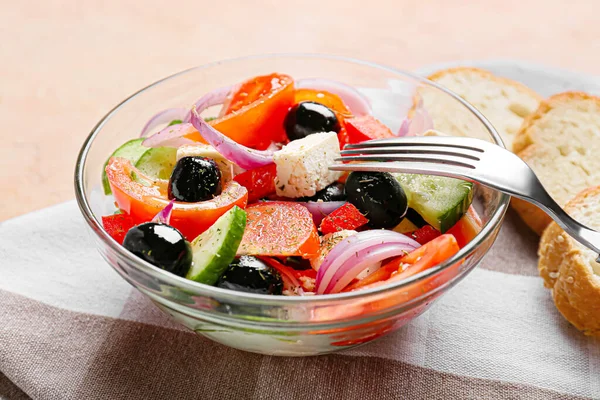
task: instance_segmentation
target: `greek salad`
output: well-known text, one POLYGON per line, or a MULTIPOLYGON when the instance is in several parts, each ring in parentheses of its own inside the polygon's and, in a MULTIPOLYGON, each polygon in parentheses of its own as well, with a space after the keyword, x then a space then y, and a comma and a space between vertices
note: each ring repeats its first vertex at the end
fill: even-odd
POLYGON ((156 113, 141 130, 140 136, 120 145, 106 161, 102 179, 105 194, 112 197, 117 208, 114 214, 101 217, 104 228, 112 238, 138 257, 168 272, 190 280, 231 290, 272 295, 319 295, 358 290, 401 280, 434 266, 453 255, 479 232, 482 223, 472 206, 473 188, 472 183, 443 177, 377 172, 336 172, 328 169, 346 144, 406 134, 410 130, 411 118, 407 117, 398 132, 394 132, 373 115, 369 102, 358 90, 338 82, 318 79, 294 80, 290 75, 273 73, 214 91, 201 97, 191 108, 172 108, 156 113), (218 115, 207 117, 207 112, 219 108, 218 115))

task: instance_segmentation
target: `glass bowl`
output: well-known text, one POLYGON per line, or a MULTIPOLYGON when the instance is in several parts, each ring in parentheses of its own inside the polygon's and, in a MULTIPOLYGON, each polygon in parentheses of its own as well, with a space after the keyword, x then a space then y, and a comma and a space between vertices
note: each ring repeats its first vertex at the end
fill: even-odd
POLYGON ((188 107, 198 98, 207 92, 245 80, 252 76, 278 72, 289 74, 295 78, 324 78, 339 81, 361 90, 371 101, 374 114, 394 130, 398 129, 403 118, 420 95, 435 94, 437 99, 425 106, 435 121, 437 112, 453 116, 451 129, 467 128, 470 135, 483 138, 502 146, 502 141, 492 126, 478 111, 454 94, 430 81, 403 71, 366 62, 338 57, 315 55, 278 55, 249 57, 214 63, 190 69, 156 82, 134 94, 115 107, 94 128, 81 149, 75 171, 75 184, 78 203, 103 258, 128 282, 144 294, 173 319, 198 334, 232 347, 262 354, 294 356, 316 355, 345 349, 371 341, 397 329, 427 310, 435 300, 465 277, 484 257, 498 234, 509 200, 507 195, 476 185, 474 204, 483 222, 483 229, 472 241, 451 259, 404 281, 366 290, 339 294, 290 297, 250 294, 222 289, 190 281, 168 273, 138 258, 123 248, 104 231, 101 224, 101 216, 114 211, 113 199, 102 193, 101 173, 105 160, 117 146, 138 135, 145 122, 159 110, 172 107, 188 107))

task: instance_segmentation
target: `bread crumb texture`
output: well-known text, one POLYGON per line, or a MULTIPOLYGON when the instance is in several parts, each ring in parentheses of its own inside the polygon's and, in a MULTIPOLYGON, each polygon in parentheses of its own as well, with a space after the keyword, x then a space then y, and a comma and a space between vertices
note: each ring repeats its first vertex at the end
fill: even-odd
MULTIPOLYGON (((457 94, 474 106, 489 120, 499 133, 508 149, 512 149, 512 143, 524 119, 536 110, 542 98, 537 93, 518 82, 497 76, 488 71, 476 68, 464 67, 459 67, 439 71, 428 77, 457 94)), ((422 95, 425 107, 433 117, 435 128, 455 136, 488 137, 481 123, 476 117, 465 112, 463 107, 452 99, 432 90, 427 90, 422 95), (461 106, 463 110, 452 110, 461 106)))
MULTIPOLYGON (((538 270, 544 281, 545 286, 551 289, 554 302, 557 308, 566 319, 578 329, 587 335, 600 337, 600 265, 595 261, 597 254, 583 246, 566 234, 556 223, 552 222, 544 232, 540 241, 538 270)), ((600 185, 583 191, 566 204, 565 209, 572 217, 593 229, 600 230, 600 185)))
MULTIPOLYGON (((542 103, 536 112, 526 118, 513 143, 513 151, 531 167, 554 200, 563 206, 580 191, 600 184, 600 117, 600 98, 578 92, 566 92, 551 97, 542 103)), ((540 235, 552 220, 546 214, 532 205, 523 201, 515 200, 513 206, 525 222, 540 235)))

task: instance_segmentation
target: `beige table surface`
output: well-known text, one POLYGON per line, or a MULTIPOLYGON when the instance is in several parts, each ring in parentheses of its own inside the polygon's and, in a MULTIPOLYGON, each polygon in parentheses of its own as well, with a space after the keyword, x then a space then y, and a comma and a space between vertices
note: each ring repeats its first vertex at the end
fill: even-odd
POLYGON ((453 60, 515 58, 591 73, 600 72, 600 1, 596 0, 373 0, 365 2, 310 0, 288 2, 239 0, 204 1, 78 1, 36 0, 14 1, 0 0, 0 170, 0 185, 3 189, 3 200, 0 204, 0 221, 74 197, 72 179, 76 155, 84 139, 96 122, 118 102, 139 88, 164 76, 195 65, 230 57, 271 52, 318 52, 349 56, 407 69, 427 64, 453 60))

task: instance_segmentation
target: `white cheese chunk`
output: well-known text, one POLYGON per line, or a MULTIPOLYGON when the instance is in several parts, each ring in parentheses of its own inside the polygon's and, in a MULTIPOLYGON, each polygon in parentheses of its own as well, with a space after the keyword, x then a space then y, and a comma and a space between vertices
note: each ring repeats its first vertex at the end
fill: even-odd
POLYGON ((280 150, 274 153, 274 161, 276 165, 277 175, 275 183, 277 195, 286 197, 295 198, 313 195, 335 181, 343 174, 339 171, 331 171, 327 168, 334 163, 334 159, 340 157, 339 143, 336 132, 325 132, 312 134, 302 139, 296 140, 291 142, 280 150))
POLYGON ((226 182, 232 180, 232 177, 245 171, 235 164, 225 158, 213 147, 207 144, 195 144, 193 145, 185 145, 178 148, 176 156, 177 161, 182 158, 188 156, 199 156, 213 159, 216 163, 221 173, 222 179, 226 182))

